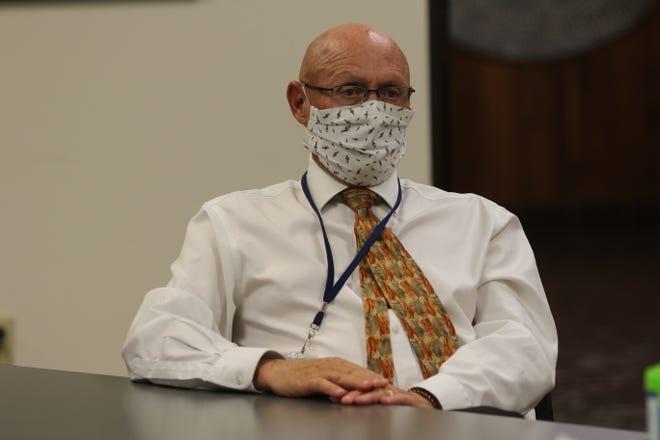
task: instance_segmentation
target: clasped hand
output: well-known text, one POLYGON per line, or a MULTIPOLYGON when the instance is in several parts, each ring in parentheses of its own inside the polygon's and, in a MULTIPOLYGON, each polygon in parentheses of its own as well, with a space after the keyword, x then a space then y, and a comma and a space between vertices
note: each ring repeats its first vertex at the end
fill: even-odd
POLYGON ((326 395, 334 402, 349 405, 365 405, 374 404, 403 405, 427 408, 433 408, 432 404, 426 399, 418 394, 401 389, 390 384, 387 379, 365 368, 340 358, 311 359, 290 360, 282 359, 262 359, 256 369, 253 381, 255 388, 261 391, 271 392, 277 395, 289 397, 301 397, 321 394, 326 395))

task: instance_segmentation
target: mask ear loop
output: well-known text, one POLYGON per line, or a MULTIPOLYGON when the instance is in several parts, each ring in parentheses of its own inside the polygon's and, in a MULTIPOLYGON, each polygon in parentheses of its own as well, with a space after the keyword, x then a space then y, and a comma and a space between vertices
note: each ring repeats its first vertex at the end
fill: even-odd
MULTIPOLYGON (((302 89, 304 97, 308 101, 310 106, 309 113, 310 120, 311 118, 312 109, 313 109, 317 108, 311 103, 311 99, 309 97, 306 93, 306 88, 304 83, 300 81, 298 81, 302 89)), ((308 127, 309 125, 309 120, 308 122, 308 127)))
POLYGON ((306 100, 310 102, 310 106, 311 105, 311 101, 309 97, 307 96, 306 91, 305 84, 299 81, 298 82, 302 88, 303 94, 306 100))
POLYGON ((302 86, 303 95, 304 95, 306 100, 309 102, 310 106, 310 108, 318 108, 311 103, 311 99, 309 97, 306 93, 306 88, 304 83, 299 81, 297 82, 302 86))

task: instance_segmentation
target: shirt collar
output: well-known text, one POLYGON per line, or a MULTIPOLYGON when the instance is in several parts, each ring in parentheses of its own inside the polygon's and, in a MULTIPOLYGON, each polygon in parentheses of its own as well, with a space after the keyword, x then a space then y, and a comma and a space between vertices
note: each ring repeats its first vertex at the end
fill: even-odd
MULTIPOLYGON (((338 193, 349 187, 333 178, 315 162, 310 153, 307 174, 307 179, 310 193, 317 207, 321 209, 338 193)), ((390 208, 394 206, 398 195, 398 176, 396 171, 383 182, 368 188, 377 194, 388 204, 390 208)))

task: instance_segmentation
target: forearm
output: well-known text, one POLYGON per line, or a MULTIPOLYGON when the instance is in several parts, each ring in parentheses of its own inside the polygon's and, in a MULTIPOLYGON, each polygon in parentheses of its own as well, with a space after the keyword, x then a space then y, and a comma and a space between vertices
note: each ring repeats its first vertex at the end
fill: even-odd
POLYGON ((554 322, 536 266, 534 256, 517 218, 499 208, 495 217, 490 239, 481 259, 480 277, 474 287, 475 302, 473 309, 467 309, 466 316, 472 324, 471 328, 463 330, 461 345, 457 352, 443 364, 437 375, 426 380, 421 385, 436 395, 445 409, 453 409, 482 405, 487 405, 522 413, 526 412, 546 393, 554 386, 555 370, 557 355, 557 334, 554 322))
POLYGON ((259 361, 268 350, 263 348, 238 347, 221 335, 204 304, 187 293, 173 288, 165 288, 152 291, 147 295, 134 320, 122 351, 131 379, 136 380, 144 379, 157 383, 190 388, 200 388, 219 387, 240 390, 253 390, 252 377, 259 361))
POLYGON ((554 387, 556 357, 549 358, 536 339, 525 330, 514 324, 508 324, 493 333, 464 345, 448 360, 442 366, 438 374, 427 379, 418 385, 434 393, 444 409, 455 409, 485 405, 525 413, 533 407, 537 400, 554 387))

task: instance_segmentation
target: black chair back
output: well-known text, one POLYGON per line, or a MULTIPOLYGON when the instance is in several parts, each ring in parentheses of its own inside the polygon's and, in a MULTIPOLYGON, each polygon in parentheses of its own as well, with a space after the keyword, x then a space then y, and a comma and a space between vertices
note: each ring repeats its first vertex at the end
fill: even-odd
POLYGON ((543 398, 535 407, 536 417, 537 420, 550 421, 554 421, 554 417, 552 404, 551 393, 547 393, 543 398))

